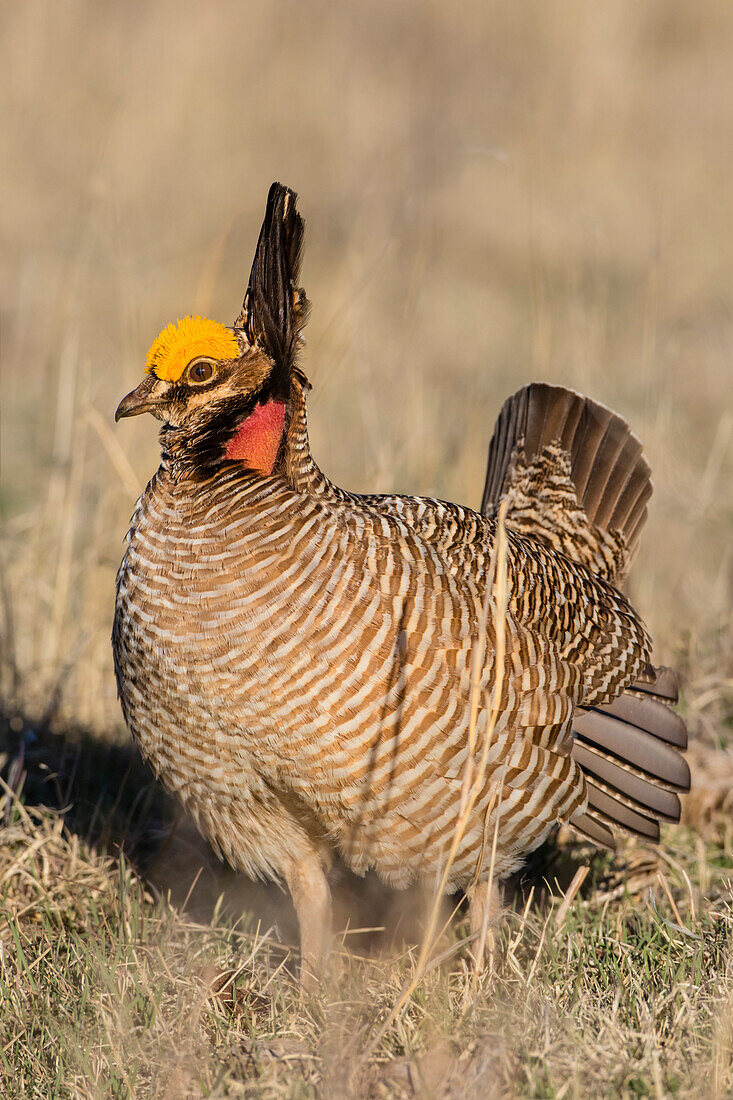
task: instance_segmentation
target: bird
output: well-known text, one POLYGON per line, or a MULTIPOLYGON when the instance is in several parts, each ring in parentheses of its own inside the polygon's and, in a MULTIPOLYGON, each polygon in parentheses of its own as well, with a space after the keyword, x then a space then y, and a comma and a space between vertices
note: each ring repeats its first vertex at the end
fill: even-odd
POLYGON ((180 799, 216 852, 239 871, 288 886, 299 922, 301 990, 312 991, 324 973, 331 935, 330 871, 338 860, 360 876, 372 870, 397 890, 419 880, 466 893, 474 939, 496 903, 496 888, 563 823, 600 847, 613 848, 618 831, 658 843, 661 821, 677 822, 690 780, 685 722, 675 711, 679 680, 671 669, 653 666, 650 634, 621 589, 637 550, 651 495, 651 473, 640 443, 621 416, 567 387, 529 382, 504 402, 491 437, 481 510, 431 498, 350 493, 331 482, 312 457, 307 426, 308 379, 300 363, 310 303, 299 282, 305 228, 294 191, 276 182, 270 189, 241 312, 231 326, 193 314, 166 326, 150 346, 141 383, 118 404, 115 420, 148 412, 160 422, 161 462, 135 506, 117 579, 112 644, 119 699, 131 736, 165 787, 180 799))

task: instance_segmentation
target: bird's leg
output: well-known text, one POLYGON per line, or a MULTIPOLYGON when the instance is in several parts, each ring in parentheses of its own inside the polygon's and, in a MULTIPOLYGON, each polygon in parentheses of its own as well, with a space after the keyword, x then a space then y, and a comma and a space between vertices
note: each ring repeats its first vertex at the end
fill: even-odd
POLYGON ((502 906, 502 894, 496 882, 483 881, 474 884, 467 891, 469 906, 469 920, 474 966, 476 971, 482 971, 485 965, 486 946, 488 936, 498 922, 502 906))
POLYGON ((300 858, 293 860, 286 872, 286 879, 292 898, 299 924, 301 956, 300 979, 301 995, 309 993, 317 986, 324 973, 331 937, 331 893, 322 861, 316 852, 310 852, 300 858))

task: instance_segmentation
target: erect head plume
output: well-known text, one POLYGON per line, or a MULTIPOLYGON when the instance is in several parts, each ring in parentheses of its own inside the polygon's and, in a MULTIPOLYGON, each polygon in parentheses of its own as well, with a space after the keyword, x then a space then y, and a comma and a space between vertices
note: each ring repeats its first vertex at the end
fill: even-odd
POLYGON ((151 346, 146 359, 145 371, 161 380, 174 382, 178 380, 192 359, 203 356, 216 360, 234 359, 242 355, 239 342, 233 330, 214 320, 198 316, 187 316, 167 325, 156 338, 151 346))
POLYGON ((259 345, 274 363, 278 374, 287 375, 293 365, 299 338, 308 316, 309 304, 303 289, 298 286, 305 224, 297 209, 297 193, 275 181, 271 186, 256 251, 242 308, 234 326, 244 328, 249 343, 259 345))

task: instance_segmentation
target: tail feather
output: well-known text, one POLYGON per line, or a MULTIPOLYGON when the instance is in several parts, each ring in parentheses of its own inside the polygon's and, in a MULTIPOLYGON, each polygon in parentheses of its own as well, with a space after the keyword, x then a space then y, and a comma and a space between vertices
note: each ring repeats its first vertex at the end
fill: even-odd
POLYGON ((573 721, 573 729, 579 740, 619 759, 622 763, 630 765, 657 781, 681 790, 689 790, 689 769, 682 755, 672 746, 662 741, 651 731, 639 728, 613 715, 605 707, 588 710, 579 707, 573 721))
POLYGON ((587 778, 588 804, 585 813, 575 815, 570 822, 579 832, 595 840, 601 825, 608 829, 616 827, 648 840, 657 841, 659 834, 659 820, 679 822, 681 810, 679 794, 690 789, 690 769, 682 754, 687 745, 687 730, 683 719, 662 700, 676 700, 678 679, 669 668, 649 668, 648 682, 638 682, 613 701, 598 708, 578 709, 573 721, 575 738, 572 753, 587 778))
POLYGON ((562 444, 564 449, 569 450, 583 410, 583 404, 577 400, 578 395, 572 391, 558 387, 543 386, 540 399, 540 392, 535 386, 528 387, 526 425, 524 433, 525 445, 525 454, 530 455, 538 454, 544 444, 548 441, 558 439, 562 444))
POLYGON ((651 494, 651 487, 648 492, 638 503, 635 509, 635 519, 633 523, 629 522, 626 528, 628 535, 628 541, 631 546, 637 546, 640 538, 641 532, 645 524, 647 516, 646 508, 646 504, 651 494))
POLYGON ((576 449, 576 458, 571 467, 573 480, 584 511, 593 522, 598 522, 599 512, 610 482, 613 477, 628 479, 629 467, 617 466, 628 437, 628 429, 623 421, 613 416, 608 410, 586 406, 581 417, 580 432, 584 423, 588 423, 588 431, 581 436, 582 441, 576 449))
MULTIPOLYGON (((621 485, 613 503, 613 508, 608 517, 604 516, 598 521, 611 529, 626 531, 633 531, 646 516, 646 508, 652 493, 652 487, 649 470, 645 462, 637 461, 625 483, 621 485)), ((630 466, 634 460, 632 452, 636 451, 641 460, 641 445, 635 440, 629 443, 624 459, 630 466)))
POLYGON ((591 810, 609 823, 653 843, 658 843, 660 835, 659 823, 656 818, 648 816, 634 809, 624 801, 607 791, 592 779, 588 778, 586 784, 588 791, 588 805, 591 810))
POLYGON ((526 436, 530 386, 521 389, 511 398, 506 401, 499 414, 490 443, 481 512, 485 515, 491 515, 497 510, 502 494, 513 453, 518 441, 526 436))
POLYGON ((582 813, 576 813, 571 820, 571 826, 598 846, 613 851, 616 847, 615 837, 612 830, 590 811, 582 813))
MULTIPOLYGON (((639 462, 642 458, 642 444, 633 436, 628 436, 614 454, 613 462, 605 486, 601 491, 600 485, 596 488, 597 499, 592 504, 586 496, 586 506, 590 506, 594 514, 594 522, 602 528, 617 527, 612 521, 620 498, 626 488, 636 476, 640 483, 645 475, 648 480, 648 470, 639 462)), ((649 480, 644 483, 651 488, 649 480)))
POLYGON ((680 800, 676 793, 656 784, 641 773, 616 762, 610 757, 579 741, 574 746, 573 757, 581 766, 585 774, 593 777, 601 783, 617 792, 652 814, 669 821, 679 821, 681 809, 680 800))
POLYGON ((678 701, 679 695, 679 675, 672 669, 665 666, 654 667, 650 665, 647 678, 637 681, 630 686, 633 691, 642 693, 667 702, 674 706, 678 701))
POLYGON ((501 500, 506 501, 508 527, 531 533, 615 583, 627 570, 637 546, 652 489, 649 469, 640 444, 623 419, 607 408, 571 390, 535 382, 508 399, 500 413, 490 445, 482 508, 484 515, 494 515, 501 500))
POLYGON ((603 707, 603 711, 614 718, 632 725, 677 748, 684 750, 687 746, 687 730, 683 719, 667 705, 652 696, 640 697, 626 692, 603 707))

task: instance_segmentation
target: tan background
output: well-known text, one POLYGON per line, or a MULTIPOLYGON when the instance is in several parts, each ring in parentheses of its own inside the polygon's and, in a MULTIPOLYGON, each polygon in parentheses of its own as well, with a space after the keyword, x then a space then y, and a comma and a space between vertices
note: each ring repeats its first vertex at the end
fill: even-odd
POLYGON ((108 641, 121 542, 136 494, 157 463, 154 422, 112 424, 115 404, 140 376, 147 347, 166 321, 195 310, 231 322, 240 305, 268 185, 275 177, 297 189, 309 229, 303 278, 314 305, 303 364, 313 382, 312 431, 315 451, 328 473, 350 488, 418 491, 478 504, 490 429, 503 398, 532 377, 563 382, 588 392, 623 413, 644 441, 655 473, 656 497, 630 588, 657 637, 659 658, 678 661, 700 686, 722 674, 730 646, 733 213, 733 7, 728 0, 624 2, 421 3, 102 3, 72 1, 5 5, 0 49, 2 180, 0 231, 4 688, 43 708, 59 684, 64 712, 101 729, 120 729, 108 641))

